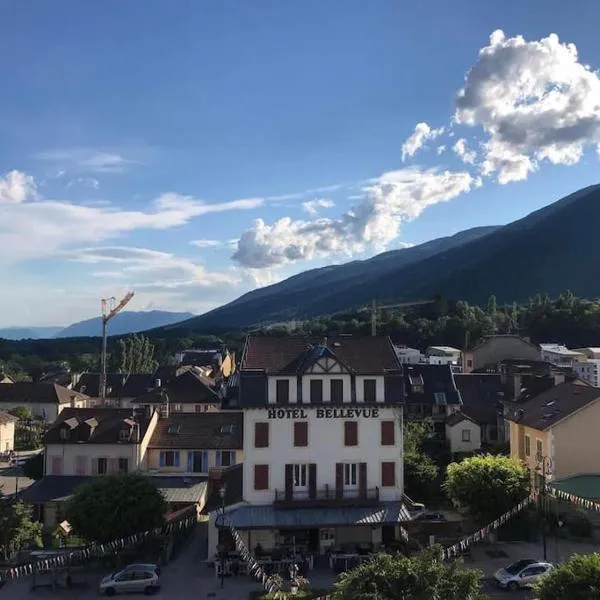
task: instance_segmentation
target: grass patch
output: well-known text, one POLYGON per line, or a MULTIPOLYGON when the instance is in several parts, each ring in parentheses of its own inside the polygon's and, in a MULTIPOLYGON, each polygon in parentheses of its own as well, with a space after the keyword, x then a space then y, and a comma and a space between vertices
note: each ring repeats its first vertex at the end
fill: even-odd
MULTIPOLYGON (((314 600, 331 593, 331 589, 315 589, 313 590, 300 590, 293 596, 288 593, 288 597, 300 600, 314 600)), ((249 600, 276 600, 276 594, 267 593, 262 591, 254 591, 249 593, 249 600)))

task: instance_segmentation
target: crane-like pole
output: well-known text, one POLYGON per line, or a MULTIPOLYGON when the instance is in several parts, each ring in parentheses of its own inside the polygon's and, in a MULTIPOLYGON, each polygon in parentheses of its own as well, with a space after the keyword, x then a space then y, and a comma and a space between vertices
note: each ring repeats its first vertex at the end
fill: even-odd
POLYGON ((101 317, 102 325, 102 340, 101 363, 101 369, 99 385, 99 393, 101 406, 105 406, 106 398, 107 368, 107 323, 122 310, 134 296, 134 292, 130 290, 115 307, 114 303, 116 300, 114 297, 101 300, 102 313, 101 317))

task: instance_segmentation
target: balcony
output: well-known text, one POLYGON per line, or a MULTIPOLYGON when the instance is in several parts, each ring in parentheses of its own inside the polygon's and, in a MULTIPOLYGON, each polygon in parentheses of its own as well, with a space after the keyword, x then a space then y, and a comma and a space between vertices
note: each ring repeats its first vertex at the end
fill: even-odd
POLYGON ((276 508, 313 508, 350 506, 355 507, 375 506, 379 504, 379 488, 365 489, 361 490, 357 489, 346 489, 338 491, 333 487, 326 486, 324 489, 316 490, 312 493, 307 490, 295 490, 286 492, 285 490, 275 490, 275 496, 273 504, 276 508))

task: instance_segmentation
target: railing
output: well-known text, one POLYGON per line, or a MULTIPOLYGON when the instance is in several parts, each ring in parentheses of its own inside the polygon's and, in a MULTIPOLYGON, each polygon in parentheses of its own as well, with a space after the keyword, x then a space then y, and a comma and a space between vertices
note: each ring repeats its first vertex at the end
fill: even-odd
POLYGON ((294 490, 290 493, 283 490, 275 490, 274 505, 281 508, 312 507, 335 506, 368 506, 375 505, 379 503, 380 496, 378 487, 370 489, 348 489, 338 490, 334 487, 325 486, 327 487, 311 492, 307 490, 294 490))

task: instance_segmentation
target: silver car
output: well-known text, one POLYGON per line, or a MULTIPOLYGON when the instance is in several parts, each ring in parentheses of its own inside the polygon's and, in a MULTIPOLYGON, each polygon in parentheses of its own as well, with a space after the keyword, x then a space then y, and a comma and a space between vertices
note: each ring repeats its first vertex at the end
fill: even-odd
POLYGON ((99 593, 108 596, 113 596, 117 594, 125 594, 142 592, 148 595, 152 594, 160 589, 159 575, 156 565, 146 564, 138 564, 134 565, 130 565, 119 571, 105 577, 101 581, 99 587, 99 593))
POLYGON ((515 591, 524 588, 529 587, 538 582, 538 580, 549 572, 553 567, 552 563, 538 561, 533 559, 524 559, 514 563, 507 567, 499 569, 494 576, 495 581, 499 587, 515 591))

